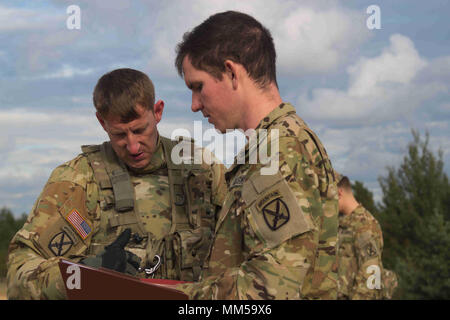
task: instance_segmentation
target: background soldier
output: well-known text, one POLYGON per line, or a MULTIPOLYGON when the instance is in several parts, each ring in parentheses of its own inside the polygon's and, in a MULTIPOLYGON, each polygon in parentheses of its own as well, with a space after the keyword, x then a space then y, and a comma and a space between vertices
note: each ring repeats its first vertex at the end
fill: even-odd
POLYGON ((195 299, 297 299, 301 298, 320 299, 337 299, 336 250, 338 219, 337 189, 331 164, 326 152, 319 139, 296 114, 295 108, 281 99, 276 82, 275 61, 276 54, 272 38, 268 30, 252 17, 242 13, 229 11, 214 15, 186 34, 177 49, 176 65, 187 86, 192 92, 192 110, 201 112, 221 132, 231 129, 267 129, 267 139, 261 139, 262 131, 256 131, 258 145, 248 144, 238 159, 246 159, 245 164, 234 164, 227 173, 228 193, 218 220, 208 273, 199 284, 178 286, 195 299), (257 164, 248 164, 257 150, 266 146, 268 150, 273 150, 279 144, 279 153, 273 151, 271 161, 279 160, 274 174, 266 175, 260 170, 266 168, 259 160, 257 164), (279 132, 279 138, 271 141, 271 132, 279 132))
POLYGON ((111 140, 100 145, 82 146, 83 153, 55 169, 36 202, 23 228, 17 232, 10 245, 8 261, 7 294, 9 299, 57 299, 66 297, 65 290, 57 263, 62 257, 96 267, 101 266, 143 277, 144 273, 137 274, 139 270, 152 267, 160 261, 160 266, 155 273, 155 277, 193 281, 199 278, 207 255, 216 221, 216 213, 222 202, 225 186, 223 165, 189 164, 175 165, 170 155, 175 142, 159 135, 156 126, 162 117, 164 102, 160 100, 155 103, 154 87, 150 79, 142 72, 130 69, 118 69, 104 75, 97 83, 93 97, 97 118, 111 140))
POLYGON ((339 249, 338 253, 339 267, 338 271, 339 277, 339 286, 338 299, 380 299, 385 298, 390 299, 397 284, 396 276, 394 272, 383 268, 382 261, 383 238, 381 229, 379 224, 372 214, 363 207, 354 197, 349 179, 345 176, 335 173, 338 179, 339 209, 339 249))

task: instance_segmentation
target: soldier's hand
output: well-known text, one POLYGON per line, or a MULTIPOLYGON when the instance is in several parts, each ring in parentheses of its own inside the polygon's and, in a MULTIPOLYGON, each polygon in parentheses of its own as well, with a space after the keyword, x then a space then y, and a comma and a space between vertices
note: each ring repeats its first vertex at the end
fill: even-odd
POLYGON ((110 245, 106 246, 103 252, 96 256, 92 257, 88 257, 80 261, 80 263, 97 268, 102 267, 124 273, 135 275, 138 271, 140 264, 140 258, 134 254, 124 249, 131 236, 131 230, 128 228, 123 231, 110 245))

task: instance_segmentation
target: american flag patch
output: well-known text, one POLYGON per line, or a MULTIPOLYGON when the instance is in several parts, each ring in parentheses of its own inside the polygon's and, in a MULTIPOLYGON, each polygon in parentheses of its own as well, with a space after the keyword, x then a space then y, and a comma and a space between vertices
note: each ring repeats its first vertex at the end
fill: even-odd
POLYGON ((66 220, 72 225, 84 241, 85 238, 86 239, 92 230, 88 223, 85 220, 79 213, 78 211, 74 209, 70 214, 66 216, 66 220))

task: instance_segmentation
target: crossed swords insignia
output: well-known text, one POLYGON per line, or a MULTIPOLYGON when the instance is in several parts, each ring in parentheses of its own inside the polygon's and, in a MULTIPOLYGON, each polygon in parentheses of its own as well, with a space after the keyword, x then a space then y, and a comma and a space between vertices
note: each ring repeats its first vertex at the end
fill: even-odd
POLYGON ((264 206, 262 210, 265 222, 272 231, 274 231, 278 229, 289 221, 290 216, 289 211, 286 205, 282 199, 278 197, 278 199, 273 200, 264 206))

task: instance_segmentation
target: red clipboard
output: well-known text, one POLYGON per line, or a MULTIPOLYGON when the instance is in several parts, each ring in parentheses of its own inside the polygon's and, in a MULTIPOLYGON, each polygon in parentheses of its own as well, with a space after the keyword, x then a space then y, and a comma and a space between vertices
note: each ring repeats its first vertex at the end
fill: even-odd
POLYGON ((111 270, 103 268, 98 269, 75 263, 63 259, 59 261, 59 266, 66 290, 67 296, 69 300, 188 300, 188 296, 184 293, 171 287, 184 281, 169 280, 163 279, 141 279, 111 270))

